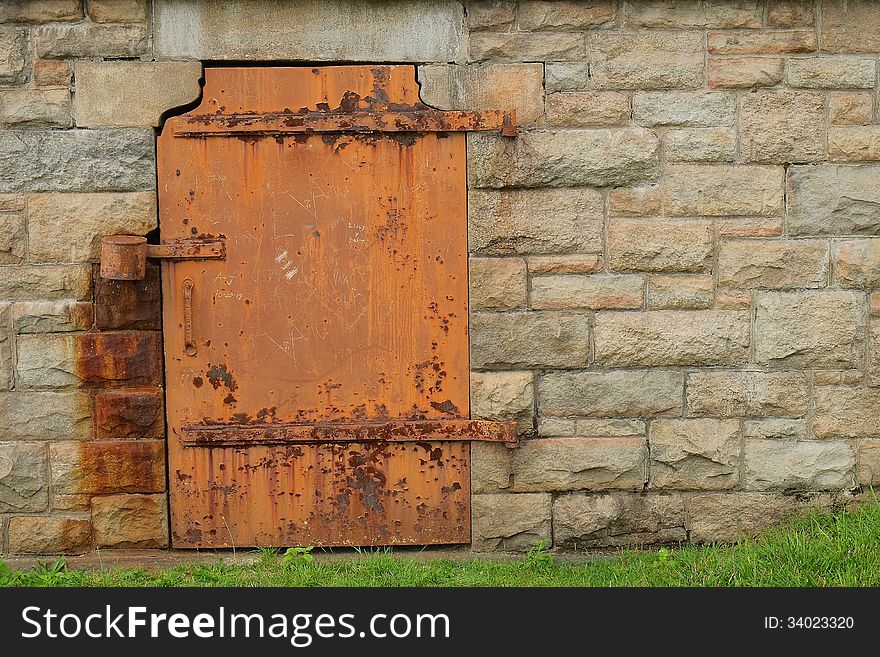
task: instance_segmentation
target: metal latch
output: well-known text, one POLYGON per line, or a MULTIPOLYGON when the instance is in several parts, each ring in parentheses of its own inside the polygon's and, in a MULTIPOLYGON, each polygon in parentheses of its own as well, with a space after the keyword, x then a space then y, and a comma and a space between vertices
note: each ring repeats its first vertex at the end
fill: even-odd
POLYGON ((146 237, 130 235, 114 235, 101 238, 100 273, 102 278, 116 280, 142 280, 145 276, 147 259, 188 260, 225 259, 226 253, 226 237, 191 238, 168 240, 158 244, 147 244, 146 237))

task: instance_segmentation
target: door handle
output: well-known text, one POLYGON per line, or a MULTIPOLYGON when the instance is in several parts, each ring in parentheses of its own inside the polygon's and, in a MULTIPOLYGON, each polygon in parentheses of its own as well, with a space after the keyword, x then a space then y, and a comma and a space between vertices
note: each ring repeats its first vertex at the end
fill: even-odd
POLYGON ((193 338, 192 319, 192 298, 194 283, 192 279, 186 278, 183 282, 183 302, 184 306, 183 310, 184 318, 184 350, 187 356, 195 356, 197 352, 196 344, 193 338))

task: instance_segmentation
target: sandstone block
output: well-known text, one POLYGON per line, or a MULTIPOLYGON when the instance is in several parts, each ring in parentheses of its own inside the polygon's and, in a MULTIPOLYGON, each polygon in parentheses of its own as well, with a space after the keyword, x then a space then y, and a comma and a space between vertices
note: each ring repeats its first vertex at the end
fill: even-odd
POLYGON ((95 327, 100 330, 124 329, 147 330, 162 330, 161 286, 159 266, 148 263, 144 279, 139 281, 121 281, 102 278, 99 274, 99 267, 96 263, 93 277, 95 282, 94 303, 95 327))
POLYGON ((710 58, 708 64, 708 84, 710 88, 748 88, 774 86, 783 80, 783 59, 760 57, 733 57, 731 58, 710 58))
POLYGON ((584 57, 585 42, 583 34, 566 32, 514 33, 478 32, 469 36, 470 56, 471 61, 511 61, 515 62, 530 61, 548 61, 572 59, 578 60, 584 57))
POLYGON ((601 270, 603 265, 603 257, 598 254, 574 254, 570 255, 559 255, 529 256, 526 261, 530 274, 576 274, 593 273, 601 270))
POLYGON ((138 440, 134 441, 65 441, 49 444, 49 459, 53 493, 79 494, 138 493, 161 492, 165 490, 165 445, 163 440, 138 440))
POLYGON ((101 130, 33 131, 0 130, 0 192, 59 191, 133 191, 155 189, 154 137, 151 129, 117 128, 101 130))
POLYGON ((587 489, 592 490, 618 489, 641 490, 645 483, 647 452, 647 444, 644 438, 578 438, 544 438, 525 441, 514 453, 514 474, 512 490, 519 492, 544 492, 587 489))
POLYGON ((474 418, 490 420, 515 420, 520 421, 522 430, 531 429, 533 421, 534 405, 534 385, 532 372, 472 372, 470 380, 471 413, 474 418))
POLYGON ((880 160, 880 126, 874 125, 860 126, 832 127, 828 129, 828 157, 831 162, 849 162, 872 161, 880 160))
POLYGON ((668 221, 656 219, 645 220, 612 218, 608 230, 608 248, 610 259, 610 268, 614 271, 685 272, 698 272, 707 270, 712 256, 712 224, 708 221, 668 221))
POLYGON ((88 519, 76 517, 42 516, 18 516, 10 518, 8 528, 9 553, 14 554, 72 554, 85 552, 91 548, 91 524, 88 519))
POLYGON ((757 30, 738 32, 709 32, 707 36, 708 52, 712 54, 725 55, 779 54, 808 53, 816 50, 816 32, 811 30, 773 31, 761 31, 757 30))
POLYGON ((648 278, 647 308, 651 310, 690 309, 704 309, 709 308, 713 305, 714 297, 714 284, 711 276, 703 275, 655 275, 648 278))
POLYGON ((550 416, 633 417, 680 415, 682 410, 683 375, 678 372, 655 370, 619 370, 604 372, 562 372, 545 374, 540 378, 538 405, 541 414, 550 416))
POLYGON ((569 253, 601 253, 604 216, 604 201, 600 192, 590 189, 517 189, 503 191, 471 190, 468 195, 469 250, 473 253, 483 255, 546 254, 569 253))
POLYGON ((164 495, 112 495, 92 498, 92 521, 94 532, 94 541, 97 547, 118 548, 162 548, 168 546, 168 523, 166 499, 164 495))
POLYGON ((87 0, 87 11, 90 19, 96 23, 111 23, 144 22, 148 19, 150 0, 87 0))
POLYGON ((470 258, 469 265, 470 309, 474 310, 489 309, 509 309, 522 308, 527 305, 527 274, 525 261, 520 258, 470 258))
POLYGON ((589 64, 585 62, 578 62, 545 62, 545 89, 546 93, 584 90, 588 88, 590 84, 589 64))
POLYGON ((769 292, 758 294, 755 324, 755 358, 758 363, 771 366, 829 368, 856 367, 863 365, 866 322, 866 311, 863 297, 848 291, 824 290, 823 291, 769 292))
POLYGON ((814 166, 793 166, 788 169, 788 209, 786 220, 791 235, 813 235, 880 234, 880 215, 876 212, 880 205, 880 187, 876 184, 880 171, 880 165, 818 165, 814 166))
POLYGON ((748 289, 759 288, 787 289, 794 288, 816 288, 825 286, 828 278, 829 260, 829 244, 823 240, 776 240, 757 239, 753 240, 724 240, 719 243, 717 264, 719 285, 748 289))
POLYGON ((639 30, 630 32, 598 31, 589 32, 587 36, 587 50, 589 62, 589 82, 592 88, 617 90, 632 89, 658 90, 663 89, 693 89, 702 86, 705 81, 702 36, 699 32, 689 32, 654 30, 639 30))
POLYGON ((17 391, 0 393, 0 435, 6 440, 73 440, 89 438, 92 431, 91 404, 87 394, 75 392, 25 392, 17 391))
POLYGON ((733 420, 695 419, 658 419, 651 422, 649 437, 650 451, 650 484, 651 488, 688 489, 708 489, 713 490, 733 488, 739 484, 739 463, 741 454, 739 421, 733 420))
POLYGON ((0 128, 47 128, 68 127, 72 125, 70 113, 70 92, 66 89, 42 90, 23 88, 0 89, 0 128))
POLYGON ((551 541, 551 495, 547 493, 513 494, 475 494, 472 499, 472 548, 476 551, 525 551, 542 541, 551 541))
POLYGON ((647 545, 676 543, 686 540, 684 503, 679 495, 621 493, 599 494, 571 493, 557 498, 553 503, 554 538, 556 547, 577 549, 631 545, 647 545))
POLYGON ((197 100, 201 92, 199 81, 202 75, 201 62, 78 61, 75 65, 76 90, 74 108, 74 115, 77 126, 158 126, 163 113, 197 100), (114 94, 107 94, 107 89, 114 89, 114 94))
POLYGON ((655 180, 659 174, 659 139, 652 131, 636 128, 586 130, 547 130, 524 132, 515 141, 484 133, 474 133, 469 136, 469 180, 472 187, 557 187, 622 185, 655 180))
POLYGON ((543 68, 541 64, 476 64, 465 66, 450 64, 437 64, 418 66, 418 76, 421 100, 434 108, 448 110, 474 110, 515 109, 518 125, 526 125, 534 122, 544 114, 543 91, 543 68))
POLYGON ((94 420, 96 437, 100 439, 128 439, 163 438, 165 433, 163 406, 163 398, 160 390, 108 390, 96 393, 94 401, 94 420))
POLYGON ((531 291, 532 307, 538 309, 584 308, 589 309, 634 309, 642 307, 645 290, 644 280, 641 276, 629 275, 587 275, 569 274, 567 275, 533 276, 531 280, 531 291))
POLYGON ((126 193, 45 193, 28 195, 28 225, 29 249, 32 260, 47 262, 79 262, 97 259, 100 253, 100 240, 106 234, 127 234, 142 235, 157 227, 156 193, 152 192, 130 192, 126 193))
POLYGON ((865 486, 872 486, 876 487, 880 482, 880 439, 865 439, 859 442, 858 465, 858 473, 859 483, 865 486))
POLYGON ((866 288, 873 288, 880 287, 880 240, 874 239, 859 239, 836 242, 833 247, 834 271, 835 283, 843 287, 866 288))
POLYGON ((7 513, 36 512, 45 511, 48 507, 48 479, 46 471, 46 449, 45 444, 21 442, 0 442, 0 512, 7 513))
POLYGON ((573 311, 537 311, 532 312, 498 313, 476 312, 471 317, 471 365, 476 368, 509 369, 540 367, 571 367, 586 366, 589 359, 589 315, 573 311))
POLYGON ((24 217, 22 213, 12 213, 0 212, 0 265, 20 264, 24 258, 26 247, 26 234, 24 217))
POLYGON ((639 27, 688 28, 708 27, 717 28, 755 28, 761 26, 762 12, 761 3, 749 0, 695 2, 676 0, 661 2, 649 0, 635 0, 628 2, 625 22, 627 26, 639 27))
POLYGON ((626 93, 607 91, 609 92, 566 92, 549 94, 546 99, 547 124, 556 127, 597 127, 626 125, 630 118, 630 96, 626 93))
POLYGON ((817 438, 851 438, 863 436, 880 436, 880 415, 877 411, 880 406, 880 390, 876 389, 853 388, 846 386, 818 386, 815 391, 815 409, 813 417, 813 430, 817 438))
POLYGON ((19 84, 27 80, 26 67, 27 63, 28 35, 28 29, 19 27, 0 25, 0 82, 7 84, 19 84))
POLYGON ((77 21, 83 18, 82 0, 13 0, 4 4, 0 9, 0 22, 13 22, 36 23, 48 22, 77 21))
POLYGON ((515 19, 517 3, 513 1, 497 0, 473 0, 467 4, 467 25, 470 31, 475 31, 496 28, 507 28, 511 26, 515 19))
POLYGON ((7 268, 0 280, 0 298, 16 301, 24 301, 34 299, 54 300, 59 299, 72 299, 79 300, 88 298, 91 293, 91 268, 83 265, 22 265, 14 268, 7 268))
POLYGON ((650 126, 688 126, 692 127, 729 126, 733 124, 735 112, 735 97, 732 93, 711 91, 694 91, 688 92, 669 91, 665 92, 636 92, 633 97, 633 120, 637 125, 650 126))
POLYGON ((841 56, 832 57, 789 58, 786 62, 785 78, 787 86, 797 88, 834 89, 869 89, 874 87, 876 75, 876 63, 874 59, 862 57, 841 56))
POLYGON ((829 123, 833 125, 864 125, 870 123, 873 117, 873 97, 871 93, 858 91, 841 91, 830 94, 828 99, 829 107, 829 123))
POLYGON ((813 2, 798 0, 769 0, 767 7, 766 19, 767 25, 771 27, 782 28, 808 27, 815 24, 815 14, 813 2))
POLYGON ((871 386, 880 386, 880 322, 873 320, 871 324, 868 336, 868 350, 869 348, 868 362, 869 362, 866 374, 867 378, 867 384, 871 386))
POLYGON ((805 440, 809 438, 809 430, 808 421, 803 419, 769 418, 760 420, 744 420, 743 425, 743 436, 747 439, 751 438, 758 439, 799 440, 805 440))
POLYGON ((725 128, 697 128, 693 129, 669 130, 664 137, 664 148, 667 162, 730 162, 735 159, 736 143, 736 134, 734 130, 725 128))
POLYGON ((10 308, 10 304, 0 304, 0 391, 4 391, 13 387, 14 376, 13 375, 13 345, 10 337, 12 330, 12 325, 10 308))
POLYGON ((854 472, 856 455, 852 442, 843 440, 803 441, 771 440, 759 440, 749 439, 744 441, 743 475, 744 485, 749 490, 801 490, 812 491, 849 489, 855 486, 854 472))
POLYGON ((688 374, 686 382, 688 412, 692 415, 708 415, 722 417, 755 416, 802 416, 808 411, 809 383, 805 374, 801 372, 708 371, 688 374))
POLYGON ((41 87, 69 87, 71 80, 72 70, 70 65, 67 61, 51 60, 37 60, 33 66, 33 80, 36 86, 41 87))
POLYGON ((749 346, 749 318, 747 313, 736 311, 708 311, 599 312, 595 318, 594 336, 595 362, 601 366, 634 366, 638 365, 657 366, 713 366, 741 364, 747 361, 749 346))
POLYGON ((519 3, 518 15, 520 29, 529 31, 538 30, 570 29, 575 30, 602 25, 614 21, 616 14, 616 3, 606 0, 601 0, 585 2, 564 1, 546 1, 524 0, 519 3))
POLYGON ((824 95, 814 93, 785 91, 748 94, 742 98, 740 109, 740 157, 747 162, 772 163, 808 162, 825 158, 826 114, 824 95))
POLYGON ((84 22, 70 25, 56 24, 44 25, 34 29, 35 50, 38 57, 49 59, 81 58, 92 57, 137 57, 148 53, 149 33, 146 24, 106 25, 84 22))
POLYGON ((501 492, 510 488, 513 464, 513 451, 502 444, 487 442, 472 442, 471 447, 471 489, 473 493, 490 493, 501 492))
POLYGON ((874 53, 880 50, 880 18, 873 3, 842 0, 823 0, 820 14, 822 29, 819 42, 820 49, 829 52, 861 52, 874 53))
POLYGON ((85 330, 91 327, 93 312, 92 304, 70 300, 60 300, 58 301, 40 301, 18 302, 13 305, 13 319, 16 333, 49 333, 85 330))

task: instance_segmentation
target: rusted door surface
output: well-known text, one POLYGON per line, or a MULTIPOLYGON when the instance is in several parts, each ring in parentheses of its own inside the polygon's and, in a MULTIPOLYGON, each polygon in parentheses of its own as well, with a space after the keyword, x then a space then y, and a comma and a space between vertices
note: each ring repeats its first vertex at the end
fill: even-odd
POLYGON ((432 544, 470 542, 469 439, 514 440, 510 426, 469 420, 465 134, 455 130, 501 128, 505 118, 497 113, 442 113, 421 106, 413 66, 207 69, 203 101, 195 111, 168 120, 157 143, 161 240, 224 240, 225 259, 163 262, 163 282, 172 541, 175 547, 432 544))

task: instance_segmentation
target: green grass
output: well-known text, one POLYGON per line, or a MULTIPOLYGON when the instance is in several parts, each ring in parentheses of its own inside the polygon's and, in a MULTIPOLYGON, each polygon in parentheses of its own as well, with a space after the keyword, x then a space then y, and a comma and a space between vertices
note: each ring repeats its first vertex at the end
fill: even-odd
POLYGON ((736 544, 643 551, 622 551, 612 556, 575 563, 557 558, 538 546, 518 561, 506 562, 479 560, 417 559, 384 552, 357 555, 341 560, 312 559, 308 549, 300 549, 281 555, 272 550, 261 550, 252 564, 236 565, 219 562, 208 564, 184 564, 157 572, 135 569, 119 569, 106 572, 86 572, 67 569, 62 560, 23 572, 13 572, 0 561, 0 583, 9 586, 371 586, 383 587, 416 586, 774 586, 880 586, 880 505, 875 502, 857 510, 810 516, 736 544))

